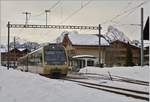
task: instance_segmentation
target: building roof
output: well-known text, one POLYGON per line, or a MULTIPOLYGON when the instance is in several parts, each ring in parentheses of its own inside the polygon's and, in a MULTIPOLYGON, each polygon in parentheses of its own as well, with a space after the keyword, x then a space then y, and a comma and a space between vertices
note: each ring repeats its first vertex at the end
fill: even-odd
MULTIPOLYGON (((64 36, 67 35, 68 35, 69 40, 71 41, 72 45, 95 45, 93 46, 97 45, 95 46, 99 45, 99 37, 95 34, 78 34, 78 32, 74 31, 72 32, 64 32, 60 35, 62 36, 59 36, 56 40, 56 42, 60 42, 59 43, 63 42, 64 36)), ((103 37, 101 37, 101 45, 106 46, 110 45, 109 44, 109 42, 103 37)))
MULTIPOLYGON (((97 35, 93 34, 69 34, 68 36, 73 45, 99 45, 99 39, 97 35)), ((101 45, 109 45, 109 44, 102 36, 101 39, 101 45)))

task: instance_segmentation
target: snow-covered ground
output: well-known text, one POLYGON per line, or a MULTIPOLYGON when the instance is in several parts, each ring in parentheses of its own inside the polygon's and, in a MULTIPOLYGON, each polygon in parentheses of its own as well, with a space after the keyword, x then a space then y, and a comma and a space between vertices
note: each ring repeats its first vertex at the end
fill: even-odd
POLYGON ((87 88, 68 81, 51 79, 43 77, 37 74, 34 74, 26 72, 22 72, 15 70, 11 70, 13 69, 8 70, 4 67, 1 67, 0 65, 0 102, 145 102, 147 101, 135 99, 133 98, 115 94, 107 92, 94 89, 87 88))
POLYGON ((109 72, 112 77, 117 76, 133 79, 138 80, 144 81, 148 81, 149 83, 149 66, 139 67, 141 66, 137 66, 133 67, 113 67, 109 68, 107 67, 103 68, 95 67, 86 67, 81 69, 79 73, 86 73, 81 76, 84 76, 89 78, 85 80, 86 79, 77 79, 85 82, 90 82, 92 83, 104 85, 117 87, 122 88, 134 90, 140 91, 149 92, 149 86, 142 85, 130 83, 117 81, 113 80, 111 82, 109 74, 109 72), (105 75, 104 76, 109 78, 108 80, 104 80, 102 77, 101 79, 101 75, 105 75), (95 77, 97 79, 95 79, 91 77, 95 77))
POLYGON ((109 75, 110 72, 111 75, 115 75, 117 76, 129 78, 139 80, 145 81, 149 81, 149 66, 139 67, 141 66, 137 66, 133 67, 110 67, 112 68, 108 67, 103 68, 95 67, 86 67, 81 69, 80 72, 81 73, 93 73, 100 74, 109 75))

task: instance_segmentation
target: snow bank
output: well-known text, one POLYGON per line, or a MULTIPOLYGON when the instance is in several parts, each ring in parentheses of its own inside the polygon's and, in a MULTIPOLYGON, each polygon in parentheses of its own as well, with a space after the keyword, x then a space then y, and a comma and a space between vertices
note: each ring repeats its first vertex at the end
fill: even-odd
POLYGON ((86 67, 81 69, 80 72, 81 73, 93 73, 100 74, 104 74, 108 75, 108 73, 109 71, 111 75, 114 75, 122 77, 130 78, 139 80, 148 81, 149 81, 149 66, 142 67, 138 66, 134 66, 136 67, 113 67, 109 68, 109 67, 104 68, 94 67, 86 67))
POLYGON ((115 94, 102 91, 88 88, 81 86, 78 85, 72 82, 71 82, 60 80, 51 79, 43 77, 37 74, 34 74, 26 72, 22 72, 15 70, 11 70, 13 69, 8 70, 4 67, 0 67, 0 102, 101 102, 120 102, 121 99, 121 102, 146 102, 140 100, 131 98, 124 96, 117 95, 115 94))
POLYGON ((117 95, 112 93, 102 91, 94 89, 87 88, 76 84, 72 82, 60 80, 51 79, 43 77, 39 75, 26 72, 22 72, 15 70, 9 69, 11 70, 6 70, 6 68, 2 67, 0 67, 0 102, 147 102, 145 101, 138 100, 124 96, 117 95))

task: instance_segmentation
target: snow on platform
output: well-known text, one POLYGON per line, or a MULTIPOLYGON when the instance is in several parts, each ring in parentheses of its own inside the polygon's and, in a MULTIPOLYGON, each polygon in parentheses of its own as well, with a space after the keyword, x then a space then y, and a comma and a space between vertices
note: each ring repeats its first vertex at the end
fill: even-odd
POLYGON ((119 95, 107 92, 94 89, 87 88, 68 81, 51 79, 43 77, 37 74, 34 74, 26 72, 22 72, 15 70, 12 69, 8 70, 4 67, 0 67, 0 102, 147 102, 145 101, 136 99, 129 97, 119 95))
POLYGON ((133 67, 107 67, 103 68, 95 67, 86 67, 81 69, 80 72, 81 73, 90 73, 101 74, 108 75, 108 72, 112 75, 123 77, 134 79, 136 80, 149 81, 149 66, 139 67, 141 66, 137 66, 133 67))

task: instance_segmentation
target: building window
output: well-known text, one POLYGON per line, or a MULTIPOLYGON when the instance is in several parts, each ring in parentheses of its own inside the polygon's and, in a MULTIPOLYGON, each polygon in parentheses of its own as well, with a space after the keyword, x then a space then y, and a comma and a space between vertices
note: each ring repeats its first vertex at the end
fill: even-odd
POLYGON ((87 62, 87 66, 94 66, 94 61, 92 60, 88 60, 87 62))

